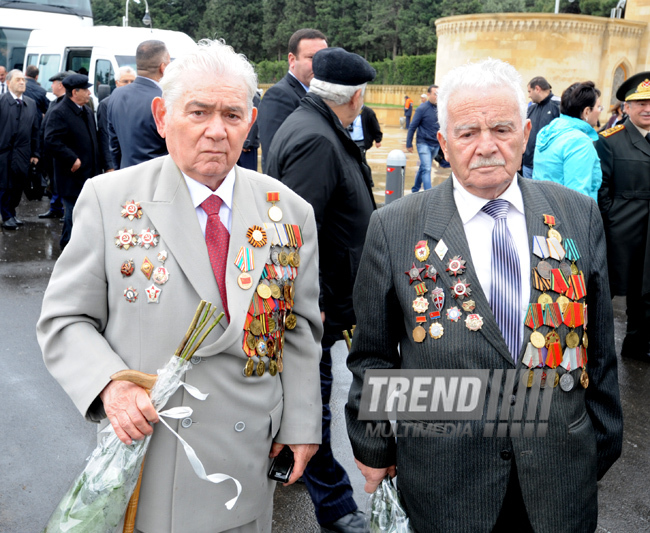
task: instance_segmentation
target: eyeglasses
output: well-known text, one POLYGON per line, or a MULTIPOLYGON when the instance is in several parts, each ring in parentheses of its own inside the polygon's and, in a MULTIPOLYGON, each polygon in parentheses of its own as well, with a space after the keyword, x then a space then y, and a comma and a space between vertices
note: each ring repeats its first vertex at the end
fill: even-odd
POLYGON ((603 112, 604 108, 601 104, 600 106, 597 107, 599 108, 597 108, 599 112, 603 112))

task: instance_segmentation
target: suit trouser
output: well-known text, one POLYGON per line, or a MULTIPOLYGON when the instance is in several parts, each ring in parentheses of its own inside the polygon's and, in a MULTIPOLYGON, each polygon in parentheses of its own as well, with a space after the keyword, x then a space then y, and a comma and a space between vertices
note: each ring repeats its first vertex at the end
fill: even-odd
POLYGON ((63 250, 70 240, 72 228, 72 216, 77 197, 61 197, 64 207, 64 216, 62 232, 60 240, 60 246, 62 250, 63 250))
POLYGON ((334 458, 331 447, 330 436, 331 411, 329 405, 333 379, 332 372, 331 347, 323 347, 320 366, 321 384, 321 391, 323 407, 322 426, 322 442, 317 453, 312 457, 303 474, 303 479, 314 504, 317 519, 320 524, 328 524, 356 510, 357 506, 353 498, 353 490, 345 470, 334 458))
POLYGON ((10 174, 9 179, 10 184, 8 188, 0 188, 0 213, 4 222, 16 216, 16 209, 20 202, 22 194, 22 187, 18 178, 10 174))
MULTIPOLYGON (((628 293, 626 300, 627 327, 622 349, 622 353, 642 355, 650 352, 650 294, 643 295, 639 292, 634 294, 630 294, 628 289, 628 293)), ((639 282, 639 289, 642 283, 639 282)))

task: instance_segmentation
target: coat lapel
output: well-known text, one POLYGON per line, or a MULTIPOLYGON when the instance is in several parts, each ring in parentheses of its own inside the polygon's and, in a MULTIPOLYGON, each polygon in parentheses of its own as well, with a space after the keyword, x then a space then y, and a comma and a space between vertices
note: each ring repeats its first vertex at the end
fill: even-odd
POLYGON ((626 129, 629 133, 631 139, 634 146, 648 156, 650 156, 650 143, 646 139, 638 130, 628 117, 625 123, 626 129))

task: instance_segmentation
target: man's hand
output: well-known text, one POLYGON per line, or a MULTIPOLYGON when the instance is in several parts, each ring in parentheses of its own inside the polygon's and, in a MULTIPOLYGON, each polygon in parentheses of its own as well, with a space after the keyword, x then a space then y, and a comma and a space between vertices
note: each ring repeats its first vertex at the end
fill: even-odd
POLYGON ((71 169, 71 172, 75 172, 80 168, 81 164, 81 162, 79 158, 77 158, 74 163, 71 169))
MULTIPOLYGON (((303 474, 304 470, 312 456, 318 451, 319 445, 317 444, 293 444, 288 445, 294 455, 294 466, 289 481, 283 485, 285 486, 290 485, 296 482, 303 474)), ((273 442, 271 452, 269 457, 274 458, 279 454, 285 445, 277 442, 273 442)))
POLYGON ((132 440, 141 440, 154 431, 149 422, 156 423, 160 420, 147 393, 142 387, 126 381, 111 381, 100 394, 106 413, 119 439, 127 445, 132 444, 132 440))
POLYGON ((35 164, 35 165, 38 164, 39 158, 35 157, 31 157, 30 159, 30 163, 35 164))
POLYGON ((396 476, 396 466, 394 465, 384 468, 372 468, 364 465, 355 458, 355 462, 357 466, 366 480, 366 483, 364 489, 366 493, 373 493, 381 482, 386 477, 387 473, 392 478, 396 476))
POLYGON ((376 148, 380 148, 381 146, 381 142, 376 142, 375 144, 376 148))
POLYGON ((413 153, 413 147, 410 147, 406 148, 406 151, 409 153, 413 153))

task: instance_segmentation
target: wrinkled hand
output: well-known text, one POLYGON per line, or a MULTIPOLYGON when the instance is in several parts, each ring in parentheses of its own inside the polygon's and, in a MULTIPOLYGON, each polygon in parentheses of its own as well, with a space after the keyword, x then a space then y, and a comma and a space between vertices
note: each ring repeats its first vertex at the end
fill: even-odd
POLYGON ((111 381, 103 390, 100 395, 106 413, 119 439, 127 445, 132 444, 132 440, 141 440, 152 433, 153 429, 150 423, 157 423, 160 419, 147 393, 142 387, 126 381, 111 381))
POLYGON ((396 476, 396 466, 394 465, 384 468, 372 468, 363 464, 355 458, 355 462, 357 466, 366 480, 366 483, 364 487, 365 492, 369 493, 373 493, 381 482, 386 477, 387 473, 392 478, 396 476))
POLYGON ((406 151, 409 153, 413 153, 413 147, 408 147, 410 148, 406 148, 406 151))
MULTIPOLYGON (((288 445, 294 455, 294 466, 289 481, 283 485, 285 486, 290 485, 296 482, 302 475, 307 464, 314 454, 318 451, 319 445, 317 444, 293 444, 288 445)), ((281 451, 285 445, 277 442, 273 442, 269 458, 275 458, 281 451)))
POLYGON ((76 171, 80 168, 81 164, 81 162, 79 158, 77 158, 74 163, 71 169, 71 172, 75 172, 76 171))

